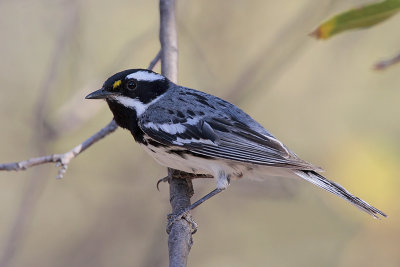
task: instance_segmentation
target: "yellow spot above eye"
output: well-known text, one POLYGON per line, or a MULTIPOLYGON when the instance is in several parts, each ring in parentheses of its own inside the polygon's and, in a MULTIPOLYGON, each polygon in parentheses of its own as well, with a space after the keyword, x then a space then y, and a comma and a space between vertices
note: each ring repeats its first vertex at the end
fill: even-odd
POLYGON ((118 80, 114 82, 113 85, 113 89, 115 89, 119 86, 121 85, 122 81, 120 80, 118 80))

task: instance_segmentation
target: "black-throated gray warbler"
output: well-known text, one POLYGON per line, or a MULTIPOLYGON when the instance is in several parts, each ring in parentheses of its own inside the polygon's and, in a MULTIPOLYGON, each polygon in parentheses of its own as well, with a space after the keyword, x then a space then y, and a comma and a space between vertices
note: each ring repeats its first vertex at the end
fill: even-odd
POLYGON ((299 158, 282 143, 248 115, 234 105, 217 97, 199 91, 176 85, 163 76, 149 70, 141 69, 131 69, 117 73, 106 80, 102 88, 86 96, 87 99, 105 99, 111 110, 118 125, 129 130, 137 142, 160 164, 175 169, 190 173, 211 175, 215 177, 217 188, 189 208, 193 208, 208 198, 226 189, 229 184, 230 178, 274 176, 291 177, 300 177, 348 201, 352 204, 376 218, 380 215, 386 217, 384 213, 360 199, 354 196, 338 184, 325 178, 319 173, 321 169, 299 158))

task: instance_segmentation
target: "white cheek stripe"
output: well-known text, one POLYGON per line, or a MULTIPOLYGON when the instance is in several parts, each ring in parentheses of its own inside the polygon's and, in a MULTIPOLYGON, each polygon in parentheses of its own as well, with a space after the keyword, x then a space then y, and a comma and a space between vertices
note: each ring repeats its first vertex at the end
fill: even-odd
POLYGON ((133 73, 126 76, 126 79, 135 79, 139 81, 150 81, 161 80, 165 79, 163 76, 152 72, 140 71, 133 73))
POLYGON ((146 104, 143 103, 137 99, 133 99, 128 97, 122 96, 115 96, 112 98, 124 106, 128 108, 134 109, 136 112, 138 117, 142 115, 147 109, 148 107, 158 101, 163 95, 159 96, 150 102, 146 104))
POLYGON ((114 97, 114 99, 121 104, 128 108, 135 109, 138 116, 140 116, 147 108, 147 104, 144 104, 138 100, 127 97, 121 96, 118 96, 114 97))

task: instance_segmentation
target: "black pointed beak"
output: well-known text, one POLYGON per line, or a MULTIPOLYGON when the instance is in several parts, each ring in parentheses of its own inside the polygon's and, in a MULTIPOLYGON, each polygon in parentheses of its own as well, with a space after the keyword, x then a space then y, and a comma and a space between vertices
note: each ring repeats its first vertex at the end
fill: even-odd
POLYGON ((91 93, 84 98, 87 99, 103 99, 107 98, 111 96, 114 96, 118 94, 117 92, 109 92, 103 88, 101 89, 100 89, 91 93))

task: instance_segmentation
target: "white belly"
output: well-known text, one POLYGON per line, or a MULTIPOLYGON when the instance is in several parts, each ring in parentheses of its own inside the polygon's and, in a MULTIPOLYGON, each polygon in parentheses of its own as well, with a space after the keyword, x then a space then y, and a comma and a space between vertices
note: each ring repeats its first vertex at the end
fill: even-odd
POLYGON ((194 157, 190 155, 186 155, 185 158, 177 154, 171 153, 167 153, 163 147, 159 147, 147 146, 142 145, 145 151, 151 156, 160 164, 164 166, 179 170, 190 173, 203 174, 209 174, 214 175, 217 168, 218 169, 220 164, 217 165, 213 160, 206 160, 208 159, 194 157))
POLYGON ((164 166, 179 170, 190 173, 201 174, 208 174, 214 176, 217 184, 217 188, 225 188, 229 185, 228 177, 233 179, 242 177, 243 173, 246 169, 246 166, 242 164, 239 164, 221 159, 208 159, 200 157, 196 157, 191 155, 186 154, 185 156, 181 156, 177 154, 171 153, 167 153, 163 147, 154 147, 150 145, 146 146, 142 145, 146 152, 150 155, 160 164, 164 166))
POLYGON ((296 176, 290 169, 258 165, 244 163, 220 159, 208 159, 191 155, 180 156, 180 155, 172 153, 167 153, 164 147, 146 146, 142 145, 145 151, 151 156, 160 164, 167 167, 190 173, 201 174, 208 174, 214 176, 217 184, 217 188, 226 188, 228 185, 228 176, 232 179, 237 179, 244 177, 258 180, 273 176, 276 177, 292 177, 296 176))

